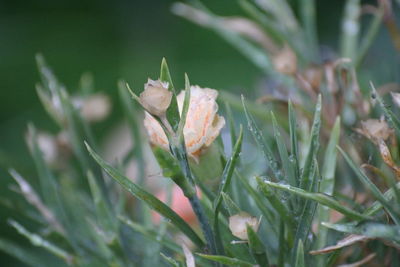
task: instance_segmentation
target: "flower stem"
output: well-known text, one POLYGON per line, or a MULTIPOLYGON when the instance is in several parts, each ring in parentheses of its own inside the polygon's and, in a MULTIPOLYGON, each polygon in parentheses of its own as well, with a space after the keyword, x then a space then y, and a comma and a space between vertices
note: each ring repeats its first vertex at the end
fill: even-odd
POLYGON ((198 198, 197 195, 194 195, 188 198, 192 207, 192 208, 196 215, 206 240, 208 252, 210 252, 215 255, 217 254, 215 242, 213 233, 211 227, 202 207, 198 198))

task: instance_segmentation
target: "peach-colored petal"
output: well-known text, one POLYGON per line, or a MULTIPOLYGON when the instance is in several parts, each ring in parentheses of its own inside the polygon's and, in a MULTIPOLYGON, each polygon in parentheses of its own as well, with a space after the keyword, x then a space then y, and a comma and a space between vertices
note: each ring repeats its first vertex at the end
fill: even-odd
MULTIPOLYGON (((208 88, 202 88, 198 86, 191 86, 191 96, 185 125, 183 130, 187 152, 196 162, 203 149, 207 148, 217 137, 225 124, 225 119, 217 114, 218 108, 216 101, 218 94, 216 90, 208 88)), ((168 149, 168 141, 161 127, 156 120, 146 113, 145 122, 145 126, 148 132, 152 144, 161 146, 165 149, 168 149)), ((177 97, 178 107, 181 113, 183 106, 185 91, 181 91, 177 97)))

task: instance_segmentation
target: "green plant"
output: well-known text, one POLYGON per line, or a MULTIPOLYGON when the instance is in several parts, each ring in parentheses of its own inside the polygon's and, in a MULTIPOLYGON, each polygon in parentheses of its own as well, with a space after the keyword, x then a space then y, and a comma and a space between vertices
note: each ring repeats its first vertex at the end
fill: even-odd
POLYGON ((190 85, 188 75, 184 75, 185 89, 178 95, 165 58, 162 62, 158 81, 149 80, 143 93, 133 90, 123 81, 118 82, 118 90, 133 144, 121 158, 109 160, 93 133, 93 124, 81 106, 93 95, 90 79, 83 79, 78 96, 70 96, 39 54, 37 60, 42 82, 36 87, 39 97, 61 134, 49 137, 56 152, 49 155, 42 141, 43 135, 31 123, 28 127, 27 142, 37 170, 37 187, 32 178, 10 169, 10 174, 18 184, 16 191, 24 196, 26 202, 17 203, 8 223, 34 245, 46 250, 47 254, 34 253, 10 240, 0 238, 0 249, 33 266, 153 266, 157 265, 194 266, 332 266, 340 262, 351 262, 359 265, 375 261, 397 266, 400 241, 400 198, 398 141, 400 130, 397 107, 389 107, 378 88, 360 86, 356 73, 384 15, 383 5, 378 8, 364 38, 359 41, 359 32, 349 33, 348 24, 359 26, 360 1, 348 0, 344 14, 340 53, 342 57, 323 62, 318 49, 314 1, 307 1, 296 6, 289 1, 237 1, 252 19, 217 17, 197 1, 193 5, 174 4, 173 12, 212 29, 233 45, 280 85, 278 89, 254 102, 220 90, 220 106, 224 107, 225 119, 217 114, 217 91, 190 85), (190 221, 174 210, 174 185, 182 191, 197 219, 190 221), (154 179, 146 169, 154 156, 158 167, 151 170, 162 173, 154 179), (145 128, 150 136, 151 148, 142 133, 141 111, 145 112, 145 128), (126 174, 130 162, 136 163, 135 179, 126 174), (229 126, 228 138, 218 135, 226 121, 229 126), (357 132, 366 137, 355 141, 350 135, 357 126, 357 132), (154 184, 166 195, 166 200, 161 202, 154 184), (154 219, 154 211, 164 217, 159 222, 154 219), (238 124, 241 119, 246 121, 248 131, 238 124), (370 119, 383 114, 384 119, 370 119), (372 154, 372 162, 365 163, 372 154))

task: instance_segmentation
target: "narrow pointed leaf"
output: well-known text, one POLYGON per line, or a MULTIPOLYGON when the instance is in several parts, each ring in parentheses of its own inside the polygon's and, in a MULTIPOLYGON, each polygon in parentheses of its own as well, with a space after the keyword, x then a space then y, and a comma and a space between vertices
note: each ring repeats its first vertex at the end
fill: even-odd
POLYGON ((278 166, 277 161, 274 156, 271 149, 268 145, 264 138, 262 133, 256 124, 253 118, 249 112, 248 113, 247 107, 244 100, 244 98, 242 95, 242 103, 243 107, 248 123, 248 127, 251 133, 257 144, 261 149, 268 163, 268 166, 271 170, 274 175, 274 178, 278 180, 280 179, 280 175, 278 171, 278 166))
POLYGON ((248 267, 254 267, 254 264, 235 258, 227 257, 226 256, 214 255, 205 254, 197 253, 197 255, 203 258, 211 260, 229 266, 248 267))
MULTIPOLYGON (((320 188, 320 192, 328 195, 332 195, 334 190, 335 182, 335 173, 337 157, 337 151, 336 146, 338 145, 340 134, 340 116, 336 120, 331 133, 328 145, 325 152, 323 169, 322 170, 322 178, 320 188)), ((319 228, 317 237, 316 246, 317 248, 321 248, 327 245, 327 241, 328 229, 321 227, 323 228, 319 228)), ((318 225, 322 222, 329 221, 330 211, 328 207, 324 206, 318 206, 318 225)), ((326 257, 320 257, 316 258, 317 261, 321 266, 326 257)))
POLYGON ((304 257, 304 253, 303 244, 302 240, 299 240, 297 248, 296 255, 295 267, 305 267, 304 257))
POLYGON ((75 261, 74 257, 66 251, 52 243, 46 240, 40 236, 36 234, 32 233, 25 229, 22 225, 17 222, 13 220, 9 220, 9 224, 13 227, 22 235, 28 239, 29 239, 32 244, 36 246, 41 247, 45 249, 54 255, 61 259, 65 261, 66 263, 71 264, 75 261))
POLYGON ((312 177, 311 173, 313 168, 314 158, 316 158, 319 146, 319 136, 321 124, 321 95, 318 96, 318 101, 315 108, 313 124, 312 126, 310 143, 306 160, 303 169, 304 169, 301 175, 300 188, 301 188, 307 191, 311 191, 312 177))
POLYGON ((271 112, 271 115, 272 119, 275 138, 277 145, 283 168, 288 183, 293 186, 296 186, 295 167, 294 169, 295 166, 290 163, 289 157, 285 143, 278 128, 278 124, 275 117, 273 112, 271 112))
POLYGON ((263 180, 260 184, 260 186, 265 187, 271 187, 279 189, 296 194, 301 197, 315 201, 322 205, 326 206, 335 210, 347 216, 352 219, 357 220, 361 220, 370 219, 370 217, 366 216, 344 206, 336 200, 331 196, 320 193, 311 193, 299 188, 293 187, 289 185, 284 185, 279 183, 275 183, 267 180, 263 180))
POLYGON ((173 94, 170 105, 167 110, 166 114, 168 120, 172 127, 174 131, 177 131, 179 126, 180 118, 178 106, 176 97, 176 93, 172 80, 168 66, 165 58, 162 59, 160 74, 160 80, 168 83, 168 90, 169 90, 174 93, 173 94))
POLYGON ((381 223, 371 222, 367 222, 358 224, 356 223, 338 224, 334 224, 326 222, 321 225, 340 232, 355 234, 364 236, 372 238, 380 238, 385 239, 399 243, 400 243, 400 226, 390 225, 385 224, 381 223))
POLYGON ((269 263, 268 258, 266 253, 266 249, 264 245, 255 232, 251 226, 247 225, 247 231, 249 246, 251 252, 253 256, 259 265, 262 266, 268 267, 269 263))
POLYGON ((195 244, 200 247, 204 247, 204 242, 200 238, 186 222, 170 208, 162 202, 139 186, 135 184, 113 167, 105 162, 100 156, 91 149, 89 145, 86 144, 88 150, 91 155, 100 166, 113 178, 119 183, 134 196, 141 200, 145 202, 153 209, 162 215, 167 218, 189 238, 195 244))
POLYGON ((344 157, 347 162, 356 175, 356 176, 360 181, 372 194, 383 206, 387 211, 397 225, 400 225, 400 219, 396 213, 393 209, 392 205, 387 201, 382 193, 361 170, 357 167, 346 153, 339 147, 338 148, 339 150, 344 157))

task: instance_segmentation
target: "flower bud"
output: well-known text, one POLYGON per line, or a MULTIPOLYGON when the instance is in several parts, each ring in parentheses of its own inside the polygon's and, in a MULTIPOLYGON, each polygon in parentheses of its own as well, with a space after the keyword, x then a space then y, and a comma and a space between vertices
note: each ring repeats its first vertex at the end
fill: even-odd
POLYGON ((285 74, 291 75, 296 73, 297 69, 297 57, 293 50, 288 46, 286 44, 283 49, 274 56, 272 60, 274 66, 277 71, 282 73, 285 74))
POLYGON ((155 80, 148 79, 148 81, 145 85, 144 91, 140 95, 140 102, 143 107, 151 114, 157 116, 163 116, 168 108, 171 102, 172 96, 172 92, 168 90, 168 83, 162 82, 159 80, 153 81, 155 80))
MULTIPOLYGON (((225 124, 225 119, 217 114, 218 108, 216 101, 218 94, 216 90, 208 88, 201 88, 198 86, 190 86, 191 94, 189 107, 183 132, 188 155, 197 163, 199 162, 199 158, 218 136, 222 128, 225 124)), ((169 142, 160 124, 153 118, 146 113, 145 116, 144 125, 147 131, 151 143, 161 147, 166 150, 169 150, 169 142)), ((183 90, 177 97, 177 102, 180 114, 182 111, 185 93, 183 90)))
POLYGON ((242 240, 248 240, 247 227, 248 224, 256 233, 258 229, 260 222, 257 218, 245 212, 241 212, 233 216, 229 217, 229 228, 234 236, 242 240))

